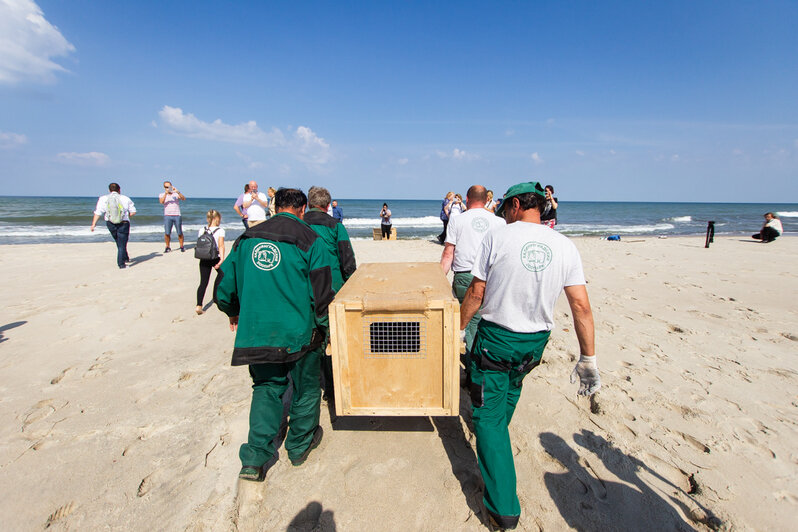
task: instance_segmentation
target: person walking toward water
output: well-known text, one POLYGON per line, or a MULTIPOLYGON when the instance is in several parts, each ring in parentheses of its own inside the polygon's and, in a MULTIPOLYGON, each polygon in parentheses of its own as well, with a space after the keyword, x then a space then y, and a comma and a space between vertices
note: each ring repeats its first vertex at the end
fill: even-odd
POLYGON ((479 311, 483 314, 473 343, 470 392, 472 402, 478 461, 485 485, 483 500, 490 517, 497 527, 511 529, 517 526, 522 511, 516 490, 516 475, 508 427, 520 396, 524 377, 539 364, 553 326, 554 305, 564 289, 572 313, 581 355, 571 375, 571 382, 580 381, 578 395, 591 395, 601 388, 594 347, 594 324, 580 256, 574 244, 564 236, 540 225, 540 215, 545 206, 545 192, 538 182, 516 184, 509 188, 496 214, 505 218, 507 225, 493 230, 486 235, 475 258, 472 273, 474 278, 466 293, 461 310, 460 328, 462 337, 472 317, 479 311))
POLYGON ((333 297, 330 254, 323 240, 302 220, 307 201, 304 193, 296 189, 279 189, 275 195, 277 212, 274 217, 249 229, 237 239, 221 268, 222 277, 217 290, 217 307, 228 315, 231 330, 236 332, 232 365, 248 365, 253 382, 248 441, 240 447, 239 455, 242 465, 238 478, 262 482, 275 456, 274 440, 280 430, 283 411, 282 399, 290 381, 293 386, 285 448, 293 466, 302 465, 312 450, 321 442, 323 431, 319 425, 321 392, 319 384, 321 354, 324 349, 324 332, 328 326, 327 308, 333 297))
POLYGON ((159 196, 159 202, 164 205, 164 215, 165 247, 164 254, 171 251, 170 243, 172 226, 175 228, 179 241, 180 251, 185 253, 184 242, 184 237, 182 227, 182 219, 179 202, 186 200, 185 196, 172 186, 171 181, 164 181, 163 185, 165 190, 159 196))
POLYGON ((109 188, 109 194, 99 197, 95 209, 90 231, 94 232, 96 224, 100 216, 104 216, 108 229, 117 246, 117 264, 120 269, 126 269, 126 262, 130 261, 127 251, 127 244, 130 232, 130 217, 136 214, 135 205, 130 198, 121 194, 120 186, 116 183, 110 183, 109 188))
POLYGON ((392 226, 391 215, 392 213, 388 207, 387 203, 384 203, 380 213, 381 221, 381 232, 383 240, 389 240, 391 235, 391 230, 392 226))
MULTIPOLYGON (((451 268, 455 271, 451 288, 462 305, 465 294, 473 279, 471 272, 478 251, 484 238, 491 229, 505 225, 505 221, 501 218, 486 210, 487 192, 484 186, 474 185, 468 189, 466 199, 467 210, 461 215, 451 218, 447 228, 447 233, 440 263, 444 274, 448 274, 451 268)), ((481 317, 477 311, 466 328, 466 353, 470 353, 477 327, 481 317)))
POLYGON ((209 233, 214 240, 218 257, 217 259, 211 259, 203 258, 199 259, 200 283, 197 292, 197 301, 196 312, 198 315, 203 313, 203 301, 212 270, 217 270, 216 276, 212 293, 212 297, 215 302, 215 294, 219 284, 221 277, 218 271, 225 257, 225 230, 220 227, 221 219, 221 214, 217 211, 211 208, 206 214, 208 225, 203 228, 199 231, 198 237, 202 237, 203 234, 209 233))
POLYGON ((249 227, 248 223, 248 219, 247 212, 243 205, 244 200, 250 191, 249 184, 244 184, 244 193, 239 196, 234 205, 235 212, 239 215, 242 220, 244 227, 247 228, 249 227))
POLYGON ((752 235, 752 238, 759 240, 763 243, 773 242, 777 237, 782 235, 783 231, 783 227, 781 222, 777 215, 772 212, 769 212, 764 215, 765 221, 759 233, 752 235))
MULTIPOLYGON (((304 220, 323 241, 330 257, 332 280, 332 289, 334 293, 338 292, 346 281, 353 275, 356 269, 355 255, 346 229, 340 222, 326 213, 331 197, 328 190, 322 187, 310 187, 308 194, 309 209, 304 216, 304 220)), ((334 395, 332 360, 330 356, 322 353, 321 360, 321 369, 325 400, 330 400, 334 395)), ((324 345, 328 344, 325 340, 324 345)))

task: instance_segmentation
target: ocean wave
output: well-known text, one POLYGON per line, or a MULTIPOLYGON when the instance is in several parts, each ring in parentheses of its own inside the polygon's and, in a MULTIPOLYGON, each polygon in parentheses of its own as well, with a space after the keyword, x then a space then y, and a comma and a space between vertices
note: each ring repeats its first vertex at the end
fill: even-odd
POLYGON ((569 224, 559 224, 556 226, 558 230, 564 233, 575 235, 584 235, 609 233, 616 234, 616 233, 627 234, 652 233, 674 229, 674 225, 667 223, 661 223, 652 225, 611 225, 569 224))
POLYGON ((786 211, 782 212, 777 212, 778 217, 798 217, 798 211, 786 211))
POLYGON ((669 222, 691 222, 693 217, 689 216, 678 216, 676 217, 666 218, 662 221, 669 222))
MULTIPOLYGON (((423 217, 414 217, 406 218, 396 217, 392 218, 392 225, 399 227, 442 227, 442 223, 438 216, 427 216, 423 217)), ((344 219, 343 223, 345 227, 360 228, 368 228, 372 227, 376 228, 380 226, 380 219, 376 217, 374 218, 358 218, 344 219)))
MULTIPOLYGON (((68 237, 99 237, 104 238, 108 236, 108 231, 104 223, 98 223, 93 233, 88 226, 5 226, 2 230, 2 237, 34 237, 38 239, 49 236, 68 237)), ((131 234, 135 235, 156 234, 163 234, 164 230, 163 225, 139 225, 131 224, 131 234)), ((183 224, 183 230, 185 237, 189 240, 196 238, 200 230, 206 226, 197 224, 183 224)), ((243 224, 223 223, 221 227, 226 230, 244 231, 243 224)))

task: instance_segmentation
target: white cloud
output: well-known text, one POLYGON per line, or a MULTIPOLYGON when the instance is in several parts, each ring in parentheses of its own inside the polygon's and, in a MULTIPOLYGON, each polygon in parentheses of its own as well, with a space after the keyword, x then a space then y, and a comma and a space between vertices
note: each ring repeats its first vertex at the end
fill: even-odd
POLYGON ((575 153, 577 155, 581 157, 585 156, 585 152, 584 152, 580 150, 576 150, 575 153))
POLYGON ((514 135, 515 134, 515 130, 511 129, 507 129, 505 132, 505 136, 509 137, 514 135))
POLYGON ((436 150, 436 154, 439 158, 444 159, 450 158, 454 160, 465 161, 471 161, 475 160, 480 159, 480 156, 457 148, 455 148, 450 152, 445 152, 440 150, 436 150))
POLYGON ((59 160, 66 163, 79 165, 82 166, 95 166, 100 167, 108 165, 110 162, 110 157, 104 153, 98 152, 77 153, 75 152, 63 152, 58 154, 59 160))
POLYGON ((538 152, 534 152, 530 157, 535 163, 536 164, 541 164, 545 161, 541 158, 538 152))
POLYGON ((616 151, 614 149, 610 149, 612 150, 609 150, 610 155, 616 155, 616 151))
POLYGON ((278 148, 286 151, 307 164, 317 166, 326 164, 332 160, 332 152, 329 144, 309 127, 301 126, 296 128, 289 139, 281 129, 274 127, 268 133, 260 128, 254 120, 234 125, 226 124, 219 119, 209 122, 201 120, 191 113, 184 113, 182 109, 166 105, 158 112, 161 123, 172 133, 194 138, 238 144, 251 145, 263 148, 278 148))
POLYGON ((671 157, 671 161, 676 162, 680 160, 680 158, 679 154, 673 154, 671 157))
POLYGON ((408 164, 409 160, 407 157, 404 157, 397 160, 397 164, 403 166, 407 164, 408 164))
POLYGON ((27 138, 24 134, 20 134, 0 131, 0 149, 8 149, 15 148, 28 142, 27 138))
POLYGON ((68 72, 65 68, 53 61, 54 58, 64 57, 75 51, 75 47, 69 43, 56 27, 46 20, 40 7, 31 0, 0 0, 0 84, 16 84, 22 82, 51 83, 55 81, 55 73, 68 72))

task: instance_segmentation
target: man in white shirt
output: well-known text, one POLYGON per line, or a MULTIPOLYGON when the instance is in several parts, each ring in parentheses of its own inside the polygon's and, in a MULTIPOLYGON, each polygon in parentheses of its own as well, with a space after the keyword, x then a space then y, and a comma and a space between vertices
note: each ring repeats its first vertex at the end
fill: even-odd
POLYGON ((508 427, 521 392, 523 379, 539 363, 553 327, 553 310, 560 293, 564 290, 572 312, 581 355, 571 375, 571 382, 580 381, 578 395, 593 395, 600 387, 594 347, 594 324, 579 253, 573 243, 566 237, 540 223, 540 215, 545 205, 545 191, 538 182, 529 182, 511 186, 496 213, 505 218, 507 225, 490 231, 483 240, 472 269, 474 279, 466 294, 461 310, 461 334, 481 306, 482 317, 473 344, 470 387, 479 466, 485 483, 484 502, 491 519, 497 527, 511 529, 517 526, 521 511, 516 491, 516 476, 508 427))
POLYGON ((258 192, 258 184, 255 180, 249 182, 249 195, 244 195, 243 208, 246 210, 249 228, 266 220, 266 213, 269 208, 269 199, 266 194, 258 192))
MULTIPOLYGON (((447 229, 444 248, 440 263, 445 275, 453 268, 454 274, 452 288, 461 305, 467 289, 474 278, 471 273, 474 261, 483 239, 490 229, 505 225, 505 221, 491 212, 485 209, 487 198, 487 190, 482 185, 473 185, 467 191, 466 202, 467 210, 461 215, 451 217, 447 229)), ((477 312, 466 327, 466 349, 469 354, 481 315, 477 312)))
POLYGON ((100 216, 104 216, 107 227, 117 245, 117 264, 120 269, 126 269, 126 262, 130 262, 126 247, 129 238, 130 228, 130 217, 136 214, 135 205, 129 197, 120 194, 120 186, 116 183, 110 183, 109 188, 109 194, 99 197, 95 210, 91 226, 92 233, 100 216))

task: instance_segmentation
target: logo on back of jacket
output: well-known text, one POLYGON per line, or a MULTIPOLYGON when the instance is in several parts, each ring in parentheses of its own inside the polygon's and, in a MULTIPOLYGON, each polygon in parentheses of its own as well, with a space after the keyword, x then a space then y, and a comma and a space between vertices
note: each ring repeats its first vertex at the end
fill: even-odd
POLYGON ((254 265, 259 269, 265 271, 270 271, 274 269, 280 264, 281 256, 279 248, 274 244, 270 242, 262 242, 255 246, 252 253, 252 260, 254 265))

